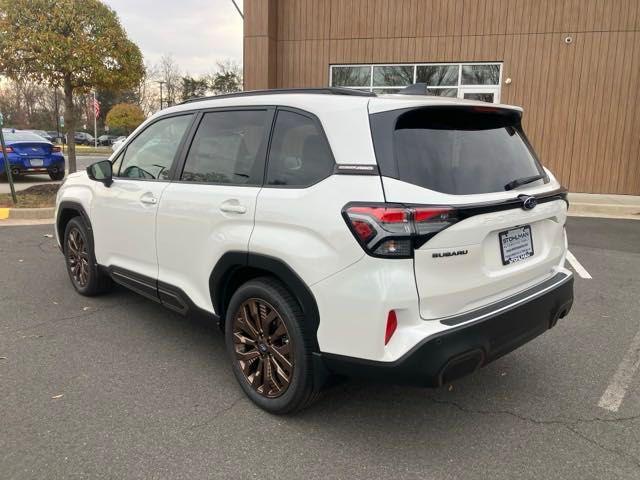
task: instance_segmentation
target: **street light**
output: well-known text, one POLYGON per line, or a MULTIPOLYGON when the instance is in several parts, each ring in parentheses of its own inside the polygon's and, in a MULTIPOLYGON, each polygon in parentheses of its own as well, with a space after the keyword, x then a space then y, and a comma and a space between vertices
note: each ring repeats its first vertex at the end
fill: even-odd
POLYGON ((160 110, 162 110, 163 106, 163 85, 167 82, 162 80, 155 83, 158 83, 160 86, 160 110))

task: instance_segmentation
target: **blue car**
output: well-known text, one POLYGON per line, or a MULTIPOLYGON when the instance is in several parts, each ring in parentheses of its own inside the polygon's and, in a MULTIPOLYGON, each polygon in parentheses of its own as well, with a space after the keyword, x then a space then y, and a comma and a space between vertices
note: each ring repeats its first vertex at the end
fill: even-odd
MULTIPOLYGON (((38 135, 28 132, 13 130, 11 131, 3 131, 6 145, 6 150, 11 169, 12 175, 37 174, 47 173, 52 180, 61 180, 64 178, 65 166, 65 160, 60 147, 56 146, 38 135)), ((5 177, 6 175, 4 161, 0 157, 0 176, 5 177)))

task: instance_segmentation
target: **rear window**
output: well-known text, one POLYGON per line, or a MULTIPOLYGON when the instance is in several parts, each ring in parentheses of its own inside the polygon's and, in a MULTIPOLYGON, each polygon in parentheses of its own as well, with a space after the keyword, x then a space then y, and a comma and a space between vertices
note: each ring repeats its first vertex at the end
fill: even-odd
MULTIPOLYGON (((439 192, 460 195, 505 191, 507 184, 517 179, 536 176, 544 173, 521 130, 519 113, 507 110, 488 109, 483 107, 428 107, 416 109, 386 112, 370 115, 376 155, 383 175, 439 192)), ((527 185, 540 184, 546 180, 542 179, 527 185)))
POLYGON ((15 141, 36 142, 48 142, 47 140, 40 136, 33 133, 27 132, 18 132, 3 132, 5 137, 5 141, 15 141))

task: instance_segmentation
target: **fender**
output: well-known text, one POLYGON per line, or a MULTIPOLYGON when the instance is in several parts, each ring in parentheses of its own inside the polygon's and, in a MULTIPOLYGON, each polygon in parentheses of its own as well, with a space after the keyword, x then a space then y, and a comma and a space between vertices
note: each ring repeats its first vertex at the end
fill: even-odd
POLYGON ((56 229, 58 234, 58 238, 60 242, 60 249, 63 250, 64 231, 63 224, 66 228, 66 225, 71 218, 75 216, 80 216, 85 223, 90 234, 91 247, 93 248, 93 231, 91 222, 89 217, 83 206, 79 203, 74 201, 63 201, 58 205, 56 223, 56 229), (69 211, 74 212, 74 215, 67 215, 69 211))
POLYGON ((311 291, 299 275, 285 262, 272 256, 248 252, 232 251, 226 253, 219 259, 210 276, 209 283, 212 303, 217 314, 223 323, 226 313, 226 307, 231 296, 237 286, 237 280, 233 278, 239 276, 244 277, 243 271, 248 273, 248 279, 265 274, 271 274, 284 283, 298 300, 306 321, 314 333, 314 349, 318 350, 317 340, 315 340, 319 324, 319 313, 316 301, 311 291))

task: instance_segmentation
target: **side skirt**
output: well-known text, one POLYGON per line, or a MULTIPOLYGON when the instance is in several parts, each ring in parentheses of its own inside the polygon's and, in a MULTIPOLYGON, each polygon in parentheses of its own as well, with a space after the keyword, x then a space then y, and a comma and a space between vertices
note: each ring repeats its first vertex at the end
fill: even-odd
POLYGON ((182 315, 197 314, 208 317, 219 323, 219 317, 212 313, 204 310, 195 305, 188 295, 178 287, 157 280, 117 266, 110 266, 105 269, 115 282, 182 315))

